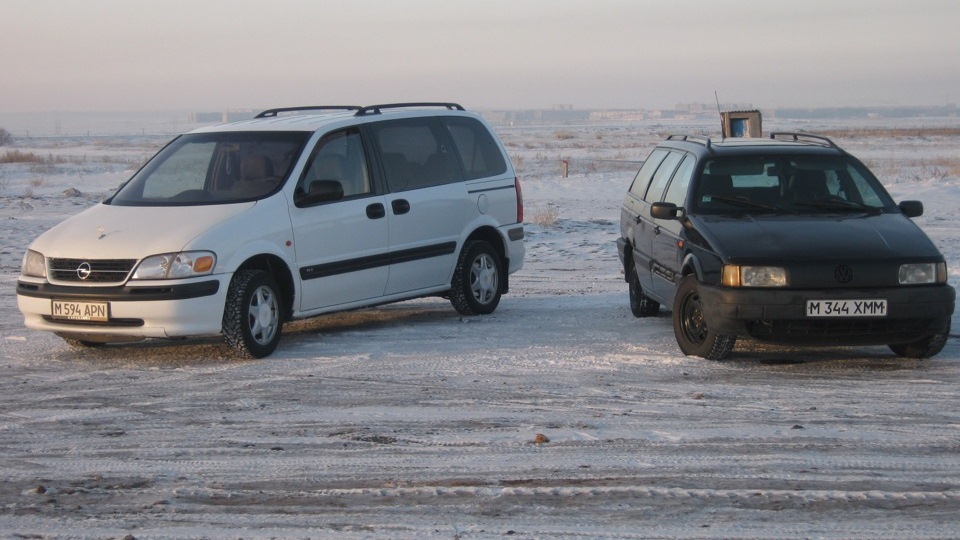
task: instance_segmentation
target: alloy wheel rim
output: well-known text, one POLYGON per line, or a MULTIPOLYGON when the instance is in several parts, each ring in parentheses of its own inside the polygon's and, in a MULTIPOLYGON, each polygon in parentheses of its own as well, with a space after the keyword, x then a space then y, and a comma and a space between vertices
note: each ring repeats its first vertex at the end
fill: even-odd
POLYGON ((495 263, 492 258, 486 254, 482 254, 476 258, 471 266, 470 279, 471 290, 474 298, 481 304, 486 304, 492 301, 496 294, 498 286, 498 277, 495 263))
POLYGON ((261 286, 252 294, 248 310, 248 323, 251 335, 258 344, 263 345, 270 342, 277 330, 278 319, 278 304, 274 293, 270 288, 261 286))

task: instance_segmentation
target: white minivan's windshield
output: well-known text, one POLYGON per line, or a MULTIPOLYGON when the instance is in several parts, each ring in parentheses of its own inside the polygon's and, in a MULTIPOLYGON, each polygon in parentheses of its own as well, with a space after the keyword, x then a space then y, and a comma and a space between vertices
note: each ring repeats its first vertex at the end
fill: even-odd
POLYGON ((110 199, 106 203, 123 206, 173 206, 234 203, 259 199, 277 191, 284 182, 309 136, 310 132, 219 132, 182 135, 163 149, 110 199))

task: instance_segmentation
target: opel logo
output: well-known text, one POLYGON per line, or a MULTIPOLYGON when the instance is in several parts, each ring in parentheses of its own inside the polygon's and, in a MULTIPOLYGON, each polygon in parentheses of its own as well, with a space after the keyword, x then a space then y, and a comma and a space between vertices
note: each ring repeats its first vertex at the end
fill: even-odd
POLYGON ((842 284, 846 284, 851 282, 853 278, 853 270, 850 266, 842 265, 835 268, 835 277, 836 281, 842 284))
POLYGON ((76 271, 77 275, 80 280, 85 280, 92 274, 92 270, 91 265, 87 262, 82 262, 78 267, 76 271))

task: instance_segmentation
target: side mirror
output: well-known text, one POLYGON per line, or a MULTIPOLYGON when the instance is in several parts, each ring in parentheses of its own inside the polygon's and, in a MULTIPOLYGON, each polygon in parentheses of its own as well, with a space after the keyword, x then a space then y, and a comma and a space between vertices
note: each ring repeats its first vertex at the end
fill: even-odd
POLYGON ((898 206, 900 210, 906 217, 911 218, 922 216, 924 211, 922 202, 914 200, 901 201, 898 206))
POLYGON ((653 218, 666 220, 671 219, 679 219, 685 210, 673 203, 663 202, 656 202, 651 205, 650 213, 653 218))
POLYGON ((307 192, 294 197, 296 206, 308 206, 339 200, 344 197, 343 187, 341 182, 334 180, 317 180, 309 183, 307 192))

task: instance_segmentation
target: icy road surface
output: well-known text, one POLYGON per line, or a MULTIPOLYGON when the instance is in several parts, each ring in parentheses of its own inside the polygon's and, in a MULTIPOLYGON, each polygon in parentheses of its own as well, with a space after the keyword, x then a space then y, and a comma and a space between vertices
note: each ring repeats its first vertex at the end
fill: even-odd
MULTIPOLYGON (((462 318, 442 299, 427 299, 289 324, 276 354, 260 361, 236 361, 215 338, 74 350, 54 336, 24 329, 13 291, 23 249, 38 232, 96 200, 60 197, 73 181, 116 183, 121 171, 88 172, 85 176, 47 175, 39 185, 7 168, 0 212, 4 230, 0 269, 0 536, 6 538, 266 539, 271 538, 957 538, 960 532, 960 342, 954 334, 941 354, 927 361, 901 361, 884 348, 784 349, 741 341, 729 362, 684 357, 677 349, 668 312, 642 321, 631 316, 616 254, 620 198, 633 173, 579 174, 558 178, 556 140, 516 131, 503 136, 523 172, 528 212, 526 266, 511 279, 511 292, 492 316, 462 318), (30 197, 22 195, 22 181, 35 188, 30 197)), ((923 198, 929 212, 918 221, 947 255, 952 281, 957 284, 957 177, 915 182, 920 165, 889 180, 896 199, 923 198)), ((574 134, 589 147, 612 142, 615 136, 574 134)), ((620 149, 617 159, 643 159, 644 149, 620 149)))

